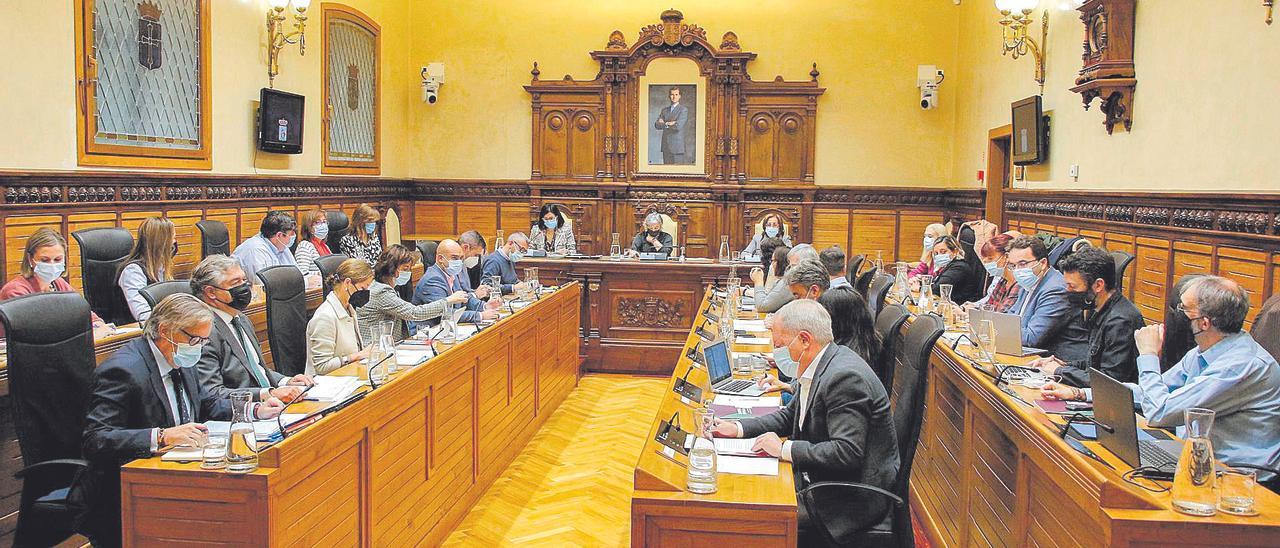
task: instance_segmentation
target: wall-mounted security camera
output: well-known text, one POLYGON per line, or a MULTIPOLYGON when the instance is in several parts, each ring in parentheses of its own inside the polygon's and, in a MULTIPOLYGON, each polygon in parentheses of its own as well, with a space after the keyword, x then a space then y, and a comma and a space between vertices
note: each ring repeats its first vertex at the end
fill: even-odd
POLYGON ((944 71, 933 65, 918 65, 917 86, 920 91, 920 107, 924 110, 930 110, 938 107, 938 88, 945 78, 944 71))
POLYGON ((435 62, 423 67, 421 71, 422 83, 422 101, 432 105, 437 102, 440 88, 444 83, 445 71, 445 65, 439 62, 435 62))

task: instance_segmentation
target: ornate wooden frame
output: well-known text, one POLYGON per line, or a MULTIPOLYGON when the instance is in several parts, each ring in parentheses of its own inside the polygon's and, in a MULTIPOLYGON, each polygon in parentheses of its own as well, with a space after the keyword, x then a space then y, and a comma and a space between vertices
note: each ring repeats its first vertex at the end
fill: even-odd
POLYGON ((672 180, 741 183, 752 182, 786 182, 813 183, 817 97, 826 90, 818 86, 816 62, 807 81, 752 81, 746 66, 757 54, 742 51, 736 33, 726 31, 718 48, 710 43, 703 28, 683 22, 683 14, 675 9, 662 12, 661 23, 643 27, 636 42, 628 46, 622 31, 613 30, 604 49, 591 52, 591 57, 600 63, 600 72, 591 81, 576 81, 567 75, 561 80, 540 80, 541 71, 534 62, 531 83, 524 88, 532 97, 532 179, 605 181, 672 180), (686 58, 697 64, 701 76, 707 79, 706 105, 699 117, 707 136, 704 146, 705 172, 693 175, 646 172, 638 163, 639 123, 640 79, 655 58, 686 58))
POLYGON ((381 33, 379 24, 362 12, 352 7, 338 3, 325 2, 321 4, 322 20, 322 59, 321 63, 322 79, 321 174, 347 174, 376 175, 380 174, 381 158, 381 95, 382 91, 381 78, 381 33), (330 160, 329 155, 329 125, 331 121, 329 77, 329 27, 331 22, 339 20, 353 23, 374 35, 374 91, 373 95, 374 157, 373 162, 358 162, 343 160, 330 160))

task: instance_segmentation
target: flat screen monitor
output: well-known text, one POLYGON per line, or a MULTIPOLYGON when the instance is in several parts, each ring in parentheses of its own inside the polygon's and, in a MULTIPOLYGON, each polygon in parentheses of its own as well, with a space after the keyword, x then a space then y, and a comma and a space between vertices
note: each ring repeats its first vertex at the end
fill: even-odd
POLYGON ((305 96, 262 87, 260 98, 258 133, 258 146, 261 151, 286 154, 301 154, 302 148, 305 96))
POLYGON ((1047 133, 1042 108, 1042 97, 1038 95, 1012 103, 1012 133, 1011 144, 1013 164, 1020 166, 1038 164, 1044 162, 1046 158, 1047 133))
POLYGON ((723 380, 729 378, 732 374, 726 343, 723 340, 716 343, 704 346, 704 356, 707 363, 708 375, 713 386, 723 380))

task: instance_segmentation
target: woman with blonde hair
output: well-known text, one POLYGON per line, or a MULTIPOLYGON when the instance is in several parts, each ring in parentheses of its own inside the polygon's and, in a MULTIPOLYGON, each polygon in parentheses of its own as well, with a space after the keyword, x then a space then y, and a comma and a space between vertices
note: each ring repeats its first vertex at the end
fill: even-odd
POLYGON ((358 258, 365 261, 369 266, 373 266, 382 252, 382 247, 377 232, 377 226, 381 216, 376 209, 367 204, 360 204, 353 213, 348 233, 342 237, 339 243, 341 252, 351 258, 358 258))
POLYGON ((148 285, 172 279, 172 265, 178 249, 173 223, 164 217, 148 217, 139 225, 134 246, 130 254, 126 259, 117 277, 117 284, 122 292, 135 321, 144 322, 150 314, 151 308, 138 291, 148 285))
MULTIPOLYGON (((60 234, 47 227, 41 227, 27 238, 20 266, 20 274, 11 279, 0 288, 0 300, 5 300, 28 294, 43 292, 70 292, 74 290, 64 277, 66 266, 66 242, 60 234)), ((106 325, 96 314, 91 312, 93 329, 98 330, 106 325)), ((0 326, 0 337, 3 337, 4 330, 0 326)))
POLYGON ((295 250, 295 261, 298 267, 304 275, 316 274, 320 273, 319 267, 315 264, 316 259, 333 254, 327 245, 328 225, 327 218, 324 211, 318 209, 305 212, 300 216, 298 227, 300 237, 295 250))
POLYGON ((329 280, 333 289, 317 309, 307 326, 306 333, 308 344, 306 370, 307 375, 328 374, 348 364, 367 357, 371 347, 361 338, 357 320, 356 310, 367 304, 370 298, 370 287, 374 280, 374 274, 371 266, 361 259, 352 258, 342 262, 329 280))

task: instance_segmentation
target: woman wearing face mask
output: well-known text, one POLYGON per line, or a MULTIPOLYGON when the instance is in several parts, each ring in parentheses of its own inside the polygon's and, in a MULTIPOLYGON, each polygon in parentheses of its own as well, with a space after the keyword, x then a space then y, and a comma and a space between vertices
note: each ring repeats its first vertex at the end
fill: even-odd
POLYGON ((628 255, 633 256, 643 253, 658 253, 670 256, 676 252, 674 241, 671 235, 662 230, 663 220, 660 214, 651 211, 645 218, 643 224, 643 230, 634 237, 633 242, 627 251, 628 255))
POLYGON ((786 246, 792 246, 792 241, 787 234, 786 226, 781 215, 776 213, 770 213, 763 218, 762 225, 762 232, 754 235, 753 240, 742 250, 742 255, 748 257, 753 257, 757 255, 763 256, 762 241, 769 238, 779 238, 786 246))
POLYGON ((545 204, 539 209, 538 220, 531 228, 529 235, 531 249, 548 253, 571 255, 577 254, 576 241, 572 228, 567 225, 564 217, 559 207, 553 204, 545 204))
POLYGON ((144 220, 137 229, 137 237, 132 251, 126 259, 117 277, 117 285, 123 293, 134 319, 139 322, 145 321, 150 314, 151 308, 139 292, 148 285, 171 280, 173 259, 178 250, 173 223, 166 218, 158 217, 151 217, 144 220))
POLYGON ((984 243, 980 251, 980 255, 983 266, 992 281, 988 288, 985 296, 978 300, 970 303, 966 303, 966 307, 1001 312, 1008 312, 1013 306, 1021 290, 1006 267, 1007 261, 1007 255, 1006 248, 1013 238, 1007 234, 997 234, 984 243))
POLYGON ((948 284, 952 286, 951 300, 955 303, 963 303, 976 299, 973 280, 975 275, 966 259, 963 248, 957 239, 951 236, 945 236, 936 242, 933 248, 933 265, 935 276, 932 286, 934 295, 939 297, 941 285, 948 284))
POLYGON ((923 244, 923 251, 919 262, 913 269, 908 272, 908 278, 911 279, 922 274, 935 275, 936 272, 932 264, 934 246, 938 240, 945 236, 951 235, 950 225, 946 225, 935 223, 927 226, 924 233, 923 244))
MULTIPOLYGON (((19 274, 0 287, 0 301, 28 294, 44 292, 69 292, 74 290, 63 277, 66 266, 66 243, 62 236, 50 228, 43 227, 36 230, 26 241, 19 274)), ((93 328, 97 331, 105 329, 105 323, 95 314, 91 312, 93 328)), ((0 337, 3 337, 3 327, 0 325, 0 337)))
POLYGON ((374 343, 372 334, 373 326, 386 321, 392 322, 395 331, 393 337, 396 343, 416 333, 416 322, 434 319, 442 316, 446 303, 455 305, 467 302, 468 298, 466 291, 457 291, 446 298, 416 306, 400 298, 398 288, 409 284, 415 256, 409 249, 399 244, 391 244, 380 256, 373 270, 375 279, 369 287, 369 302, 356 310, 357 324, 362 340, 369 344, 374 343))
POLYGON ((295 262, 304 275, 320 274, 319 268, 315 263, 316 259, 333 254, 327 244, 328 227, 327 218, 323 210, 314 210, 303 213, 300 217, 298 226, 299 238, 295 251, 295 262))
POLYGON ((370 266, 375 264, 382 251, 382 247, 377 232, 380 216, 377 210, 367 204, 360 204, 352 214, 350 229, 347 234, 343 236, 339 242, 341 252, 351 258, 357 258, 363 260, 370 266))
POLYGON ((328 374, 348 364, 367 357, 370 351, 369 341, 361 339, 355 311, 368 303, 370 299, 369 288, 374 281, 372 268, 361 259, 349 259, 342 262, 330 279, 333 289, 317 309, 308 323, 306 333, 308 344, 306 371, 307 375, 328 374))

